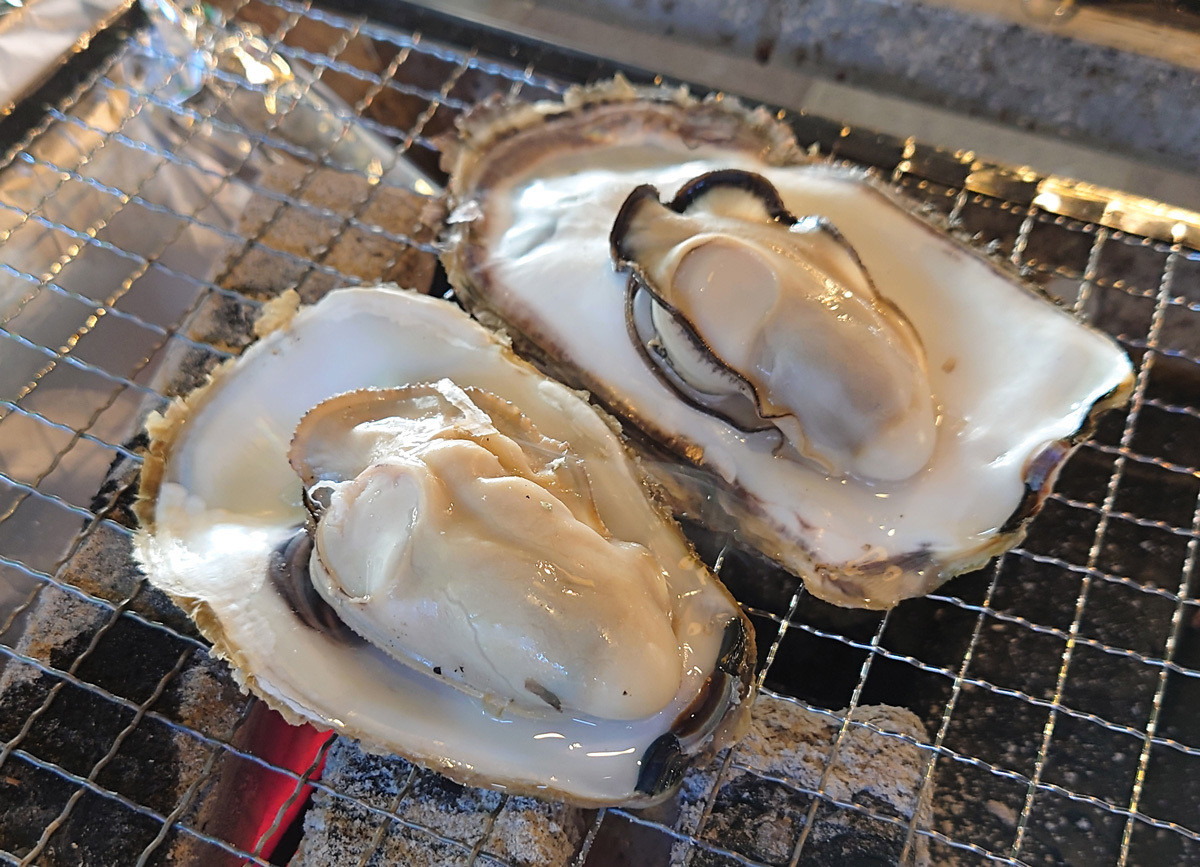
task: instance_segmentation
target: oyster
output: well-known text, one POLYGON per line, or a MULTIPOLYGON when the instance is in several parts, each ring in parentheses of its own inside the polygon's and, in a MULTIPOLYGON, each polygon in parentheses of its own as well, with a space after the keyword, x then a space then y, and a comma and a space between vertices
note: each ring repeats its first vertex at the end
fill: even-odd
POLYGON ((245 685, 293 720, 306 719, 423 763, 461 782, 565 798, 580 804, 652 803, 674 789, 688 760, 728 741, 744 726, 754 662, 752 626, 696 556, 673 523, 647 495, 640 473, 605 417, 578 396, 513 356, 508 347, 448 302, 383 287, 337 291, 310 308, 269 307, 275 327, 199 390, 150 421, 151 446, 143 471, 136 552, 150 579, 186 609, 245 685))
POLYGON ((697 101, 680 90, 636 89, 619 79, 601 87, 571 92, 562 104, 490 105, 467 117, 446 160, 453 200, 444 263, 460 297, 477 316, 512 333, 520 347, 564 380, 586 388, 628 424, 648 456, 672 451, 677 460, 649 463, 679 512, 723 529, 731 522, 742 540, 803 577, 808 591, 840 605, 883 608, 925 592, 1016 544, 1072 444, 1099 411, 1126 400, 1132 385, 1132 368, 1122 349, 929 222, 862 171, 811 162, 774 118, 719 98, 697 101))
POLYGON ((652 185, 637 186, 617 214, 610 237, 614 261, 631 272, 626 295, 626 319, 634 344, 684 399, 748 432, 775 427, 796 455, 811 460, 831 474, 850 474, 869 481, 907 479, 929 462, 934 442, 935 413, 923 349, 912 325, 895 306, 879 295, 856 253, 830 223, 817 217, 801 220, 788 212, 774 187, 759 175, 737 170, 710 172, 686 183, 666 206, 652 185))

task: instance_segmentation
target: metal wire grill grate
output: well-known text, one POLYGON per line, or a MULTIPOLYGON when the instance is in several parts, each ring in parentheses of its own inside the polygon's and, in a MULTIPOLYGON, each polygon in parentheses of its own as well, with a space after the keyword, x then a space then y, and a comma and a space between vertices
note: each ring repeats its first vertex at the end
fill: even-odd
MULTIPOLYGON (((342 145, 365 128, 436 179, 436 139, 468 105, 493 92, 540 98, 607 69, 600 63, 526 45, 491 55, 492 37, 453 30, 448 41, 288 0, 245 0, 226 11, 260 29, 268 49, 313 75, 254 123, 248 114, 277 95, 272 86, 218 67, 200 99, 178 98, 180 68, 153 79, 135 73, 180 62, 137 27, 6 152, 0 165, 0 765, 0 861, 13 864, 278 862, 290 849, 279 840, 311 793, 357 811, 366 833, 353 854, 360 865, 382 860, 388 836, 400 830, 436 845, 446 863, 529 864, 499 841, 510 798, 485 801, 469 831, 415 818, 400 807, 424 782, 411 770, 381 799, 320 770, 335 740, 312 732, 302 763, 282 752, 261 708, 241 696, 186 620, 128 562, 141 421, 247 343, 253 311, 284 287, 313 299, 334 285, 393 279, 440 291, 433 242, 438 214, 410 196, 385 163, 349 160, 342 145), (292 126, 312 88, 329 86, 345 101, 317 146, 300 139, 292 126)), ((886 613, 836 610, 804 594, 799 582, 700 532, 696 544, 745 606, 759 634, 762 689, 828 719, 832 731, 814 779, 770 774, 731 751, 715 765, 686 817, 620 810, 581 813, 575 864, 615 863, 620 847, 688 865, 817 863, 822 824, 851 813, 868 834, 891 841, 893 857, 951 864, 1200 864, 1200 615, 1193 584, 1200 529, 1200 255, 1193 249, 1057 214, 1019 183, 993 197, 961 156, 796 114, 790 122, 830 158, 872 166, 1120 341, 1139 365, 1134 399, 1075 454, 1021 549, 927 597, 886 613), (905 816, 833 791, 834 769, 856 731, 918 747, 922 810, 905 816), (929 742, 852 713, 881 702, 908 708, 923 722, 929 742), (730 782, 746 774, 776 794, 730 820, 730 782), (765 821, 776 829, 769 846, 748 830, 765 821)))

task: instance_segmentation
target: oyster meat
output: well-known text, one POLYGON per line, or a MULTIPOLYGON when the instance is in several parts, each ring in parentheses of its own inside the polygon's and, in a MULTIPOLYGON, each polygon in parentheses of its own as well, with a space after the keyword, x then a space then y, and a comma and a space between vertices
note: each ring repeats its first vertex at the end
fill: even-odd
POLYGON ((881 609, 929 591, 951 576, 978 567, 1019 540, 1066 454, 1097 413, 1126 399, 1132 386, 1131 362, 1114 341, 1082 325, 999 265, 960 243, 863 171, 812 162, 775 118, 722 99, 695 100, 682 91, 634 88, 620 80, 569 93, 563 103, 485 106, 463 120, 457 147, 446 154, 453 202, 443 261, 459 295, 478 317, 511 333, 518 347, 565 381, 586 388, 624 421, 648 457, 673 452, 676 460, 647 461, 679 512, 725 530, 731 523, 742 540, 803 577, 808 591, 837 604, 881 609))
POLYGON ((755 657, 751 624, 692 551, 673 521, 648 496, 640 473, 606 418, 575 393, 541 375, 452 303, 381 286, 339 291, 297 313, 282 300, 266 312, 277 326, 195 392, 150 421, 151 445, 144 467, 137 554, 151 580, 187 610, 245 685, 293 720, 308 720, 420 762, 464 783, 557 797, 588 805, 651 803, 672 791, 689 759, 725 744, 744 727, 755 657))
POLYGON ((829 222, 819 218, 802 220, 790 214, 776 191, 763 177, 742 170, 710 171, 684 185, 667 205, 652 185, 636 187, 617 214, 610 239, 617 267, 631 272, 626 291, 626 319, 634 345, 674 389, 697 408, 724 416, 732 425, 748 432, 777 429, 795 454, 834 474, 848 473, 868 481, 897 481, 910 477, 928 463, 934 443, 936 413, 920 341, 904 314, 879 294, 853 249, 829 222))

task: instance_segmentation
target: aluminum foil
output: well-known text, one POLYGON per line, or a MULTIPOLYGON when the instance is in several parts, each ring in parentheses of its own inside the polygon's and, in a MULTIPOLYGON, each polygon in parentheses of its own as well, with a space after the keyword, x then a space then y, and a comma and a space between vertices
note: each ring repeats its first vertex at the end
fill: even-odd
MULTIPOLYGON (((241 239, 237 229, 254 183, 269 163, 329 164, 421 196, 437 195, 436 184, 398 155, 392 145, 360 124, 353 110, 306 69, 287 63, 252 27, 229 27, 211 7, 186 8, 164 0, 143 3, 151 23, 113 57, 103 59, 73 105, 51 111, 0 175, 0 368, 13 341, 26 341, 47 357, 45 370, 0 377, 0 417, 21 409, 34 388, 39 413, 54 419, 80 398, 77 386, 61 390, 44 371, 89 329, 88 318, 126 315, 127 294, 137 294, 137 327, 160 326, 165 344, 184 304, 196 305, 241 239)), ((0 77, 10 98, 45 76, 63 52, 77 47, 122 4, 113 0, 33 0, 0 16, 0 77)), ((9 437, 0 443, 0 470, 11 478, 36 478, 45 453, 36 444, 9 437)), ((172 356, 160 352, 137 377, 155 388, 153 365, 172 366, 172 356)), ((0 622, 19 602, 0 581, 0 622)), ((128 430, 111 433, 116 443, 136 434, 142 414, 130 414, 128 430)), ((97 389, 121 388, 119 381, 100 377, 97 389)), ((149 391, 146 410, 156 407, 157 396, 149 391)))
POLYGON ((129 6, 130 0, 0 0, 0 115, 4 115, 50 73, 64 55, 79 50, 118 13, 129 6))

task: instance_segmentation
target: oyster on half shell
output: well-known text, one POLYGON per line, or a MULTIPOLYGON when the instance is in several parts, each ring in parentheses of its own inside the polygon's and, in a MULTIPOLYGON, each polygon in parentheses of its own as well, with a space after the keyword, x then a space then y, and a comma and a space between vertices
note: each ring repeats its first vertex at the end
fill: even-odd
POLYGON ((506 329, 518 347, 565 381, 586 388, 625 422, 647 456, 674 453, 675 460, 647 461, 679 512, 725 530, 803 577, 808 591, 837 604, 881 609, 922 593, 1012 547, 1048 492, 1065 454, 1099 411, 1125 401, 1133 384, 1130 361, 1114 341, 1082 325, 995 263, 966 247, 862 171, 812 162, 775 118, 719 97, 699 101, 679 90, 637 89, 620 80, 570 92, 562 103, 485 106, 463 119, 457 146, 447 152, 452 208, 443 261, 460 298, 479 317, 506 329))
POLYGON ((151 449, 144 467, 137 554, 151 580, 187 610, 245 685, 293 720, 312 721, 435 768, 460 782, 557 797, 588 805, 651 803, 674 790, 688 761, 737 737, 745 723, 754 659, 752 626, 696 556, 673 521, 648 497, 640 472, 607 420, 578 395, 539 374, 453 304, 381 286, 337 291, 308 309, 268 308, 278 326, 150 425, 151 449))

